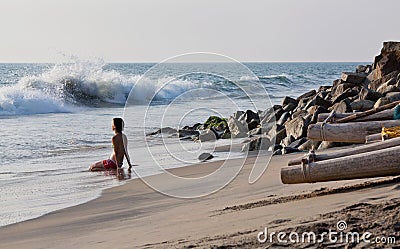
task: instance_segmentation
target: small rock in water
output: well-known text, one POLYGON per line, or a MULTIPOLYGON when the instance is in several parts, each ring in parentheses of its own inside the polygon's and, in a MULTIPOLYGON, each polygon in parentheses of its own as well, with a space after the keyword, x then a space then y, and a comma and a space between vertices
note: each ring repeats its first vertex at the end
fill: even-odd
POLYGON ((203 154, 199 155, 198 159, 201 161, 206 161, 211 159, 215 157, 211 154, 209 153, 201 153, 203 154))

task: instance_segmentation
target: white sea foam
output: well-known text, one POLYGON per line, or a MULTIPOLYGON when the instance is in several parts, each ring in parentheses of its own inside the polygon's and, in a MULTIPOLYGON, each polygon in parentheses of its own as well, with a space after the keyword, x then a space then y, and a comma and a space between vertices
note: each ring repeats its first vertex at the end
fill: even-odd
POLYGON ((21 115, 64 112, 75 112, 78 107, 87 106, 91 107, 96 106, 100 106, 107 103, 111 104, 124 105, 133 87, 134 89, 131 98, 138 103, 145 102, 151 99, 160 101, 165 100, 172 99, 189 90, 198 87, 198 84, 190 81, 178 79, 171 81, 173 79, 163 78, 156 80, 152 80, 144 78, 140 75, 128 74, 123 74, 114 70, 104 70, 104 63, 79 62, 57 64, 52 68, 40 74, 26 76, 20 79, 17 84, 0 87, 0 115, 21 115))

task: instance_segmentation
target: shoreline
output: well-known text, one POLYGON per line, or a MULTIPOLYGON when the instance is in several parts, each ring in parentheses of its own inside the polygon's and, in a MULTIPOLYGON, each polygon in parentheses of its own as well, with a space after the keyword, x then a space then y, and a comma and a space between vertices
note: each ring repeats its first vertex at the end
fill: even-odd
MULTIPOLYGON (((291 159, 298 157, 298 153, 273 157, 267 170, 257 182, 251 185, 247 181, 255 157, 247 156, 245 165, 237 177, 226 187, 215 193, 201 198, 186 200, 168 197, 155 191, 138 179, 133 179, 122 185, 103 190, 100 197, 85 203, 53 212, 34 219, 0 228, 0 244, 8 248, 21 248, 25 246, 32 248, 64 248, 68 246, 76 248, 108 248, 117 244, 119 248, 161 248, 170 247, 183 248, 194 244, 203 245, 222 245, 236 240, 223 235, 239 233, 254 234, 255 230, 261 231, 263 226, 270 224, 276 230, 292 224, 301 224, 299 220, 331 212, 337 212, 342 209, 361 202, 372 203, 389 200, 399 196, 397 191, 389 191, 395 183, 387 183, 336 193, 328 192, 341 187, 380 181, 385 178, 310 184, 302 184, 294 186, 283 185, 278 177, 280 169, 291 159), (262 205, 257 207, 218 214, 219 210, 239 205, 253 204, 258 201, 267 201, 291 196, 295 199, 268 205, 262 205), (327 195, 319 195, 303 199, 294 197, 322 190, 328 190, 327 195), (215 241, 211 237, 221 237, 215 241)), ((190 176, 203 175, 215 170, 225 160, 221 160, 167 170, 179 176, 190 176)), ((238 159, 225 161, 229 164, 234 164, 238 159)))

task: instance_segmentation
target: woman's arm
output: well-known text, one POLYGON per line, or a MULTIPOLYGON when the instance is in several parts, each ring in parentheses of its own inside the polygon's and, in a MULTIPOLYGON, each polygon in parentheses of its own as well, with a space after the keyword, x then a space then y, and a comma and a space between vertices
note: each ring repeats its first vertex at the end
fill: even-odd
POLYGON ((127 149, 128 147, 128 140, 125 134, 123 134, 123 138, 124 150, 125 157, 128 163, 130 169, 132 166, 132 165, 130 161, 130 157, 127 149))

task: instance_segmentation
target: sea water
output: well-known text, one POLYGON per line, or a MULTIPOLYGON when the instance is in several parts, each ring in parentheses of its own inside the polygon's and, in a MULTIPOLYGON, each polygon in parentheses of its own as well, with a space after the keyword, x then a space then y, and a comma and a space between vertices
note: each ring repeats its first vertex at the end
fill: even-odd
MULTIPOLYGON (((176 128, 203 122, 211 115, 217 114, 227 117, 237 110, 255 109, 243 96, 243 92, 232 82, 214 76, 204 75, 193 75, 171 80, 167 87, 160 89, 156 87, 159 82, 145 79, 145 73, 155 65, 150 63, 108 64, 99 61, 91 62, 72 61, 60 64, 0 64, 0 159, 0 204, 0 226, 6 225, 34 218, 56 210, 86 202, 101 195, 101 190, 122 184, 114 175, 103 172, 93 173, 87 171, 90 164, 108 157, 112 150, 111 143, 112 132, 111 121, 113 117, 124 116, 124 106, 128 97, 135 98, 133 112, 138 112, 138 117, 126 120, 125 131, 131 143, 135 145, 129 147, 132 161, 140 167, 153 164, 156 159, 165 169, 198 163, 197 156, 203 151, 211 151, 217 144, 211 142, 201 144, 166 136, 145 137, 144 133, 168 126, 176 128), (156 158, 140 156, 149 146, 156 158), (145 124, 139 114, 147 112, 151 118, 145 124), (140 104, 142 100, 147 100, 151 98, 150 106, 140 104), (165 150, 167 144, 172 148, 173 154, 165 150), (192 91, 199 88, 203 89, 203 94, 192 91), (134 93, 129 95, 134 86, 134 93)), ((353 71, 359 63, 244 63, 258 77, 257 81, 268 93, 270 104, 278 104, 284 96, 295 96, 322 85, 331 85, 333 80, 339 77, 342 71, 353 71)), ((228 65, 203 63, 203 68, 217 68, 221 71, 228 70, 228 65)), ((256 84, 246 74, 236 79, 243 84, 256 84)), ((176 66, 182 68, 197 68, 199 64, 182 63, 176 66)), ((215 152, 216 160, 226 158, 227 154, 215 152)), ((262 102, 267 100, 253 96, 255 101, 262 102)), ((220 140, 217 145, 223 145, 229 142, 220 140)), ((160 172, 150 171, 145 174, 152 175, 160 172)), ((170 77, 169 72, 165 72, 165 78, 170 77)), ((242 156, 238 153, 232 156, 242 156)))

